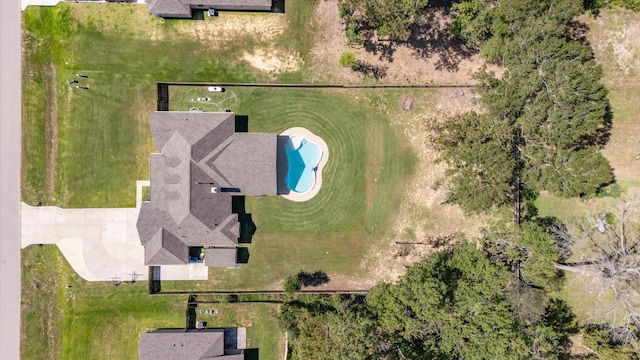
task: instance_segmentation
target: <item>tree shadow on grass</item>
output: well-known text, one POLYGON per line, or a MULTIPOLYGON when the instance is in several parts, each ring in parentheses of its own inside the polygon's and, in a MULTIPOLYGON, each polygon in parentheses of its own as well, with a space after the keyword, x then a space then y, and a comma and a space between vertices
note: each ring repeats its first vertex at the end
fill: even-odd
POLYGON ((330 280, 329 276, 325 272, 321 271, 317 271, 313 273, 306 272, 301 270, 297 275, 300 281, 303 286, 313 286, 313 287, 322 285, 328 283, 330 280))
POLYGON ((555 332, 559 335, 559 341, 567 348, 571 347, 571 341, 570 336, 578 333, 580 329, 576 316, 569 305, 564 300, 558 299, 551 299, 545 309, 545 313, 543 316, 545 323, 552 327, 555 332))
POLYGON ((358 63, 354 70, 363 74, 366 76, 370 76, 376 79, 379 79, 385 77, 387 72, 388 67, 381 66, 372 64, 364 61, 358 60, 358 63))
POLYGON ((586 46, 591 46, 587 36, 590 30, 589 26, 583 22, 576 20, 570 22, 567 31, 567 35, 570 39, 579 43, 586 46))

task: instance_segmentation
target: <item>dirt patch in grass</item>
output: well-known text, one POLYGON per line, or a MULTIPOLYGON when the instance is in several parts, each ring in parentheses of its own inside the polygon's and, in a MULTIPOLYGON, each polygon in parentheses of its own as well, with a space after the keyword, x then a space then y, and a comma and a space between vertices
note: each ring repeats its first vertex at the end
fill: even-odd
POLYGON ((237 41, 238 39, 247 37, 251 38, 254 43, 270 43, 285 31, 287 25, 285 16, 277 14, 228 13, 220 13, 220 15, 214 18, 208 18, 204 21, 191 21, 178 24, 176 27, 178 34, 185 35, 212 48, 217 48, 220 44, 237 41))
POLYGON ((435 8, 431 10, 429 24, 422 29, 418 29, 407 42, 378 41, 374 36, 362 45, 348 45, 343 29, 343 21, 339 18, 337 0, 319 1, 315 9, 318 28, 322 30, 312 51, 313 59, 311 80, 324 81, 355 82, 362 78, 363 74, 340 66, 339 61, 341 54, 346 51, 352 51, 365 69, 377 69, 382 75, 379 81, 387 83, 428 84, 467 84, 472 82, 471 75, 486 63, 473 49, 469 49, 457 40, 449 37, 450 16, 445 9, 435 8))
POLYGON ((251 53, 245 52, 242 59, 248 62, 252 67, 265 72, 273 74, 273 73, 290 72, 299 70, 301 60, 292 54, 283 53, 272 48, 264 49, 260 48, 251 53))
POLYGON ((55 191, 57 168, 58 140, 57 107, 57 88, 56 69, 55 65, 47 65, 44 71, 45 99, 45 145, 44 150, 46 155, 45 162, 45 184, 47 193, 54 195, 55 191))

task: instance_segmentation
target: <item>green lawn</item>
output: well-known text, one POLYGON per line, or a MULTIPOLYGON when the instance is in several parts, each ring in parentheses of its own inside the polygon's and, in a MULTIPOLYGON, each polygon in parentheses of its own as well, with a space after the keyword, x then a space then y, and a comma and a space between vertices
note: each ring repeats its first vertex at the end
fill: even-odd
MULTIPOLYGON (((155 110, 155 87, 157 81, 216 81, 249 82, 264 80, 265 75, 258 75, 237 59, 242 52, 260 44, 257 40, 242 37, 216 43, 217 48, 209 48, 190 36, 188 31, 198 24, 190 21, 165 21, 147 14, 144 6, 115 4, 61 4, 55 7, 30 7, 23 13, 25 33, 23 127, 23 200, 31 204, 54 204, 69 207, 118 207, 134 205, 135 180, 148 178, 148 153, 153 150, 148 123, 151 111, 155 110), (90 89, 84 90, 68 85, 66 81, 76 79, 90 89), (54 187, 47 187, 47 176, 55 177, 54 187), (89 74, 89 79, 76 78, 75 73, 89 74), (46 132, 56 125, 58 137, 46 132), (57 152, 51 152, 56 143, 57 152)), ((310 6, 302 0, 293 7, 302 11, 310 6)), ((285 35, 307 38, 306 33, 295 32, 285 35)), ((250 14, 244 16, 259 17, 265 14, 250 14)))
MULTIPOLYGON (((126 283, 116 287, 110 282, 92 283, 84 281, 74 273, 55 246, 41 246, 31 246, 23 251, 22 298, 23 334, 22 345, 22 359, 138 359, 137 349, 140 334, 150 329, 165 328, 184 328, 187 296, 148 296, 146 282, 126 283)), ((219 315, 198 315, 199 320, 207 321, 209 327, 223 327, 246 326, 249 348, 259 348, 260 359, 277 359, 283 341, 281 333, 272 329, 274 304, 220 304, 215 307, 221 311, 219 315)))
MULTIPOLYGON (((264 44, 247 35, 216 42, 216 48, 203 46, 188 33, 202 23, 187 21, 167 21, 148 15, 146 6, 115 4, 81 4, 65 3, 54 7, 30 7, 23 12, 23 137, 22 198, 26 203, 72 207, 133 206, 136 179, 148 179, 150 152, 154 151, 149 126, 150 113, 155 109, 155 85, 157 81, 234 81, 249 82, 266 79, 236 58, 243 52, 264 44), (79 80, 90 89, 82 91, 66 83, 71 79, 79 80), (76 73, 89 74, 89 79, 77 78, 76 73)), ((23 272, 22 285, 22 359, 137 359, 137 346, 140 333, 153 328, 179 328, 184 326, 186 297, 149 297, 144 282, 116 287, 109 283, 87 283, 78 278, 55 246, 31 247, 22 252, 23 272), (68 285, 72 285, 73 299, 69 297, 68 285)), ((207 320, 210 326, 247 326, 249 347, 259 348, 260 359, 279 359, 282 345, 281 334, 273 329, 272 305, 252 305, 231 304, 220 306, 221 315, 207 320)), ((310 38, 309 31, 301 25, 308 18, 310 3, 291 1, 288 15, 298 17, 298 28, 288 32, 287 37, 310 38)), ((267 14, 238 14, 247 19, 271 16, 267 14)), ((206 21, 221 21, 222 17, 206 21)))
POLYGON ((309 201, 298 203, 276 196, 261 198, 246 197, 246 211, 251 214, 257 229, 250 244, 241 244, 249 250, 249 261, 238 270, 210 269, 210 281, 196 284, 192 282, 163 282, 163 290, 188 289, 266 289, 287 276, 300 270, 333 272, 354 275, 358 273, 361 261, 374 241, 385 235, 402 198, 403 186, 414 171, 415 156, 405 148, 389 124, 389 116, 380 110, 386 108, 386 102, 396 103, 402 93, 398 90, 358 90, 227 88, 225 93, 207 95, 203 88, 170 87, 170 109, 183 110, 193 106, 192 99, 202 96, 211 97, 210 105, 200 102, 200 107, 227 107, 239 114, 248 115, 249 131, 279 133, 291 127, 303 126, 324 139, 329 149, 329 160, 323 172, 323 185, 318 195, 309 201))
MULTIPOLYGON (((238 59, 244 51, 270 44, 248 36, 222 40, 212 48, 188 35, 202 23, 186 21, 166 21, 146 15, 146 7, 137 5, 64 3, 54 7, 30 7, 24 12, 23 135, 22 199, 27 203, 68 207, 121 207, 134 205, 135 180, 149 178, 149 153, 154 151, 149 126, 150 113, 154 110, 156 81, 209 81, 246 82, 266 81, 268 76, 257 72, 238 59), (90 90, 77 89, 66 81, 78 80, 90 90), (77 78, 76 73, 88 74, 89 78, 77 78)), ((207 288, 224 281, 226 288, 263 288, 300 269, 354 274, 371 243, 386 233, 400 201, 403 185, 414 170, 415 158, 390 126, 387 106, 397 111, 398 92, 304 92, 253 90, 240 94, 233 110, 249 116, 250 131, 278 132, 292 126, 305 126, 324 138, 330 149, 330 158, 324 174, 324 187, 313 201, 297 204, 278 197, 247 199, 246 210, 252 215, 258 230, 248 247, 251 259, 240 271, 211 271, 213 281, 194 285, 207 288)), ((24 359, 136 359, 139 334, 147 329, 184 326, 185 297, 148 297, 144 282, 135 284, 87 283, 76 276, 55 246, 31 247, 23 250, 23 330, 22 353, 24 359), (74 297, 70 298, 67 285, 71 285, 74 297)), ((273 305, 221 304, 221 315, 207 320, 211 326, 247 325, 249 346, 259 348, 260 359, 278 359, 283 335, 274 330, 273 305)), ((287 2, 286 16, 289 29, 273 40, 274 45, 298 53, 305 60, 315 35, 309 20, 313 3, 305 0, 287 2)), ((301 81, 305 67, 298 72, 283 75, 278 81, 301 81)), ((265 14, 240 14, 247 18, 270 16, 265 14)), ((222 17, 204 22, 223 21, 222 17)))

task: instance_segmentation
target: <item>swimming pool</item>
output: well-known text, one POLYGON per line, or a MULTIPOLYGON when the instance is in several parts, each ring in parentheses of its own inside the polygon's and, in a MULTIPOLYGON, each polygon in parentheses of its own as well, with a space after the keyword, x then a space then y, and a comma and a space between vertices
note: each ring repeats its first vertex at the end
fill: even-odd
POLYGON ((287 187, 292 191, 299 193, 303 193, 312 189, 315 183, 315 173, 319 162, 322 156, 320 148, 314 143, 302 136, 294 135, 289 138, 285 144, 288 163, 288 172, 286 178, 287 187))

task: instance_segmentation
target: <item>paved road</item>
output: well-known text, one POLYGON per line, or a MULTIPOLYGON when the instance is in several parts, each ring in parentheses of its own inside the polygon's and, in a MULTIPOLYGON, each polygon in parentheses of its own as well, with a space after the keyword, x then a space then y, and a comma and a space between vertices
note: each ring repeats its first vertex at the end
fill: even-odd
POLYGON ((0 350, 2 359, 12 360, 20 358, 20 204, 21 107, 21 4, 19 0, 1 0, 0 5, 0 350))

